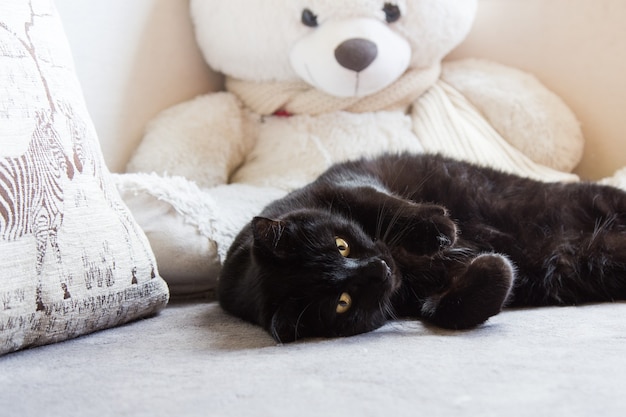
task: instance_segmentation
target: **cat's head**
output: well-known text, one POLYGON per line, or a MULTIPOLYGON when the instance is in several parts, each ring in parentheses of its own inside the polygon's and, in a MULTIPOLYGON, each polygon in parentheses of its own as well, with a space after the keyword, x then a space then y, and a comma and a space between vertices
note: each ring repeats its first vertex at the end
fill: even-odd
POLYGON ((254 261, 259 269, 260 288, 263 293, 263 325, 278 342, 290 342, 303 337, 327 337, 348 336, 373 330, 383 325, 390 314, 390 297, 400 284, 400 278, 388 249, 383 242, 370 238, 358 224, 343 217, 316 210, 300 210, 280 219, 255 218, 252 222, 254 239, 253 252, 254 261))

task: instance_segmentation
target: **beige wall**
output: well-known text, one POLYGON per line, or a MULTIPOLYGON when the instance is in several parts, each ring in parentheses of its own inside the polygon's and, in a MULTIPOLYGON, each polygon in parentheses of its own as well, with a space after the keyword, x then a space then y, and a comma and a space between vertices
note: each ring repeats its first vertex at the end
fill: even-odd
POLYGON ((485 57, 530 71, 564 99, 576 113, 581 122, 587 141, 584 159, 578 170, 584 176, 594 178, 611 175, 616 168, 626 165, 626 0, 481 0, 479 12, 474 29, 466 41, 452 56, 457 57, 474 56, 485 57))
POLYGON ((142 137, 145 124, 160 110, 204 92, 219 88, 221 80, 210 72, 196 47, 188 14, 188 1, 172 0, 109 0, 103 1, 55 0, 65 26, 75 59, 78 75, 84 90, 86 101, 98 133, 106 162, 112 171, 122 171, 128 159, 142 137))

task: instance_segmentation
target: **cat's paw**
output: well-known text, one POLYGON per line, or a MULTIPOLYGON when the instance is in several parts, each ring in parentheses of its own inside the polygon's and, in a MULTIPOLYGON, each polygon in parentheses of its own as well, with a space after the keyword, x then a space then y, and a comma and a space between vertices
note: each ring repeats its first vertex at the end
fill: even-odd
POLYGON ((448 212, 444 207, 435 205, 416 205, 413 209, 413 213, 409 214, 410 218, 407 222, 407 227, 405 230, 405 235, 402 240, 404 249, 412 253, 420 255, 430 255, 438 252, 453 245, 457 237, 457 227, 454 221, 448 216, 448 212))
POLYGON ((499 254, 490 253, 480 255, 472 259, 464 273, 460 276, 453 279, 452 287, 443 293, 431 297, 423 304, 422 311, 424 317, 438 326, 453 329, 468 329, 484 323, 490 317, 499 313, 509 297, 513 285, 515 274, 513 265, 507 257, 499 254))

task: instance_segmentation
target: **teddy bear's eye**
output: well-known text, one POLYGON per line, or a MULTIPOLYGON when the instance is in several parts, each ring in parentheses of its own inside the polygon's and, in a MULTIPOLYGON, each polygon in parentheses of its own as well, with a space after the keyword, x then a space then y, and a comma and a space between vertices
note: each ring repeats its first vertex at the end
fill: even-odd
POLYGON ((387 23, 392 23, 397 21, 401 18, 401 13, 400 9, 397 5, 390 3, 385 3, 383 10, 385 14, 387 23))
POLYGON ((316 27, 318 26, 317 15, 316 15, 309 9, 304 9, 302 13, 302 15, 301 20, 303 24, 309 27, 316 27))

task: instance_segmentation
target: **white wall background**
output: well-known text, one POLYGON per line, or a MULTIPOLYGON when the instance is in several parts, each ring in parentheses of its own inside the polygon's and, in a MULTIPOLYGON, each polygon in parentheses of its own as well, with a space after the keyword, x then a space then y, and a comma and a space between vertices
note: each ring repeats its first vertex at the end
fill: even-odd
POLYGON ((108 0, 104 1, 56 0, 56 4, 62 19, 72 48, 78 75, 82 84, 87 104, 99 134, 105 160, 112 171, 122 171, 131 153, 140 141, 145 124, 160 110, 204 92, 219 88, 220 79, 212 74, 202 59, 193 39, 192 26, 188 14, 188 0, 108 0))

